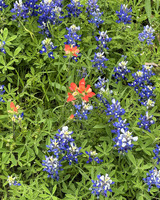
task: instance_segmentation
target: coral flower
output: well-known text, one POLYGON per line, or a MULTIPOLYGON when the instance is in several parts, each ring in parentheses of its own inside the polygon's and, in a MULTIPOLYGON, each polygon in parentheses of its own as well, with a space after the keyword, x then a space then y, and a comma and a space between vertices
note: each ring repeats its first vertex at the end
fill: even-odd
POLYGON ((10 104, 10 108, 13 109, 14 112, 18 113, 19 106, 17 105, 16 107, 12 101, 10 104))
POLYGON ((65 45, 65 49, 64 49, 66 54, 70 54, 69 55, 77 57, 78 52, 79 54, 79 48, 78 50, 76 45, 74 48, 71 44, 71 46, 69 45, 65 45))
POLYGON ((90 87, 90 85, 87 85, 86 89, 85 86, 85 79, 83 79, 85 78, 81 79, 79 83, 79 87, 76 87, 78 86, 74 83, 71 83, 69 89, 74 93, 68 93, 68 97, 67 102, 71 101, 76 100, 75 96, 80 95, 83 100, 87 102, 89 101, 89 97, 90 98, 95 95, 95 94, 90 87))

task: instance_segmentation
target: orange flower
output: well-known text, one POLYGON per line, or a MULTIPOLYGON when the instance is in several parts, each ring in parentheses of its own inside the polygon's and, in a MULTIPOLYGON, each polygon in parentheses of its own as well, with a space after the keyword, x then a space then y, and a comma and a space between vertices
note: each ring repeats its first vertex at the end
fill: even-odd
POLYGON ((79 87, 76 87, 78 86, 74 83, 71 83, 69 89, 74 93, 68 93, 68 97, 67 102, 71 101, 76 100, 75 96, 80 95, 83 100, 87 102, 89 101, 89 97, 90 98, 95 95, 95 94, 90 87, 90 85, 87 85, 86 89, 85 86, 85 79, 83 79, 85 78, 81 79, 79 83, 79 87))
POLYGON ((74 115, 72 113, 71 116, 70 115, 69 119, 73 119, 74 117, 74 115))
POLYGON ((79 48, 78 50, 76 45, 74 48, 71 44, 71 46, 69 45, 65 45, 65 49, 64 49, 66 54, 68 54, 72 56, 76 56, 77 57, 78 52, 79 54, 79 48))
POLYGON ((19 105, 15 106, 13 102, 10 103, 10 108, 13 109, 14 112, 18 113, 18 109, 21 107, 19 105))

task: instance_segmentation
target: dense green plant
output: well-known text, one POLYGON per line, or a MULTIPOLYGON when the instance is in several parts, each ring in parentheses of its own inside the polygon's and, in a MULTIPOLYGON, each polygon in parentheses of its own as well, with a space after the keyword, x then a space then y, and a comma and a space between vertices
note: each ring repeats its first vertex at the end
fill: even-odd
MULTIPOLYGON (((5 42, 4 48, 6 53, 0 52, 0 85, 4 85, 5 92, 1 95, 0 89, 0 99, 3 98, 4 102, 0 102, 0 194, 2 199, 22 199, 79 200, 97 199, 90 191, 93 185, 91 180, 97 180, 97 175, 108 174, 115 183, 111 186, 112 192, 107 192, 107 198, 100 194, 100 199, 127 200, 151 200, 160 198, 159 189, 154 185, 148 193, 148 186, 143 180, 148 172, 155 167, 160 170, 157 160, 153 159, 154 155, 153 151, 160 140, 159 118, 160 80, 159 76, 160 56, 160 34, 159 29, 160 25, 159 0, 140 0, 126 1, 98 0, 99 10, 103 12, 101 19, 105 21, 97 28, 95 24, 88 22, 89 18, 86 12, 87 0, 80 1, 83 6, 79 9, 83 12, 77 17, 65 17, 61 19, 62 23, 58 24, 47 23, 46 29, 50 32, 49 36, 40 33, 41 29, 38 21, 40 13, 36 16, 29 16, 26 21, 22 17, 12 20, 14 13, 10 12, 16 1, 8 0, 4 3, 9 6, 2 8, 0 22, 0 40, 5 42), (68 126, 69 131, 73 131, 72 138, 83 154, 78 156, 78 164, 73 162, 70 166, 67 161, 62 161, 63 170, 59 172, 59 180, 48 178, 47 172, 43 170, 42 162, 46 156, 51 156, 46 145, 50 145, 50 141, 64 126, 68 126), (95 87, 99 76, 108 79, 103 97, 111 104, 114 98, 125 111, 123 117, 129 125, 129 130, 134 136, 138 136, 138 140, 133 142, 134 146, 127 152, 119 153, 113 139, 117 136, 110 131, 115 129, 113 122, 109 122, 110 116, 105 114, 106 106, 96 97, 100 90, 95 87), (155 104, 149 111, 149 115, 153 115, 154 124, 150 126, 151 133, 137 125, 140 115, 145 115, 147 108, 139 102, 139 96, 132 87, 127 84, 135 81, 132 74, 142 69, 142 65, 153 66, 152 71, 156 74, 149 79, 155 88, 153 97, 155 104), (88 73, 85 77, 86 85, 90 84, 94 94, 89 100, 93 107, 87 119, 78 119, 70 117, 75 113, 74 102, 67 102, 68 95, 70 84, 74 82, 78 86, 84 72, 88 73), (67 58, 64 50, 67 32, 67 28, 74 24, 81 27, 78 33, 82 39, 76 43, 80 52, 76 62, 68 56, 67 58), (107 43, 108 49, 103 49, 105 57, 109 60, 105 62, 108 67, 100 71, 92 66, 98 43, 95 38, 101 32, 106 30, 111 41, 107 43), (116 11, 120 10, 120 5, 126 3, 132 8, 132 19, 131 24, 117 23, 116 11), (113 76, 115 68, 123 61, 128 61, 127 67, 130 71, 127 76, 128 80, 121 79, 117 84, 113 76), (152 45, 139 41, 138 36, 146 25, 153 26, 155 38, 152 45), (50 58, 47 53, 39 53, 42 49, 42 42, 48 36, 57 48, 53 50, 54 59, 50 58), (96 150, 98 158, 104 161, 99 163, 93 162, 87 164, 88 158, 87 152, 96 150), (10 102, 20 106, 16 114, 18 118, 24 112, 24 120, 13 119, 13 114, 7 111, 12 110, 10 102), (8 176, 17 177, 16 181, 22 185, 9 185, 8 176), (122 55, 127 56, 126 60, 122 55)), ((66 9, 70 1, 62 1, 63 17, 69 13, 66 9)), ((35 5, 40 5, 40 0, 35 5)))

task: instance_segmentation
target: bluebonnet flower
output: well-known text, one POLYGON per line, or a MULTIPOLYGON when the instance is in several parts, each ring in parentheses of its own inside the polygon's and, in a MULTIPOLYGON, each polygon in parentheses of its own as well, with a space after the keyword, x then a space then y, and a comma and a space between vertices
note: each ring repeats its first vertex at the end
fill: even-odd
POLYGON ((158 157, 157 164, 159 164, 160 162, 160 153, 159 155, 160 151, 160 145, 159 147, 156 143, 156 147, 153 151, 153 153, 156 155, 152 158, 155 159, 157 159, 158 157))
POLYGON ((148 85, 146 86, 145 84, 144 86, 139 94, 139 96, 142 98, 139 100, 143 101, 142 100, 144 101, 153 96, 156 96, 153 94, 155 87, 148 85))
POLYGON ((99 164, 101 162, 103 162, 103 160, 99 159, 97 156, 97 155, 96 151, 89 151, 91 152, 85 151, 87 155, 89 155, 88 161, 85 163, 91 163, 93 161, 97 162, 99 164))
POLYGON ((97 27, 98 28, 100 24, 102 24, 104 22, 101 18, 101 17, 103 13, 104 12, 100 12, 99 5, 97 4, 97 0, 88 0, 87 4, 88 4, 86 11, 88 13, 88 17, 93 17, 89 20, 87 21, 90 23, 92 23, 96 25, 97 27))
POLYGON ((101 70, 101 68, 107 68, 107 67, 104 62, 108 61, 108 59, 104 56, 104 52, 98 52, 100 53, 95 53, 94 59, 90 61, 96 63, 91 66, 94 67, 95 67, 99 70, 101 70))
POLYGON ((81 30, 80 29, 79 25, 77 28, 75 25, 73 25, 69 28, 65 28, 68 30, 68 34, 63 36, 67 39, 67 43, 66 41, 65 44, 70 44, 74 46, 78 46, 76 41, 81 41, 80 37, 82 36, 80 35, 79 34, 78 36, 77 31, 81 30))
POLYGON ((55 158, 52 156, 48 156, 50 157, 45 156, 45 160, 42 161, 42 165, 46 167, 42 170, 48 172, 48 177, 50 177, 54 179, 59 180, 59 176, 58 171, 63 169, 60 167, 62 167, 61 163, 56 156, 55 158))
POLYGON ((75 141, 74 140, 71 136, 73 133, 73 131, 68 131, 68 127, 67 126, 64 126, 63 128, 62 126, 62 130, 58 130, 59 134, 58 132, 55 136, 55 139, 59 139, 61 144, 63 143, 62 148, 61 146, 62 150, 65 150, 64 147, 66 148, 66 145, 68 149, 68 146, 69 148, 68 143, 75 141))
POLYGON ((150 98, 144 102, 141 102, 142 105, 146 106, 147 109, 154 107, 155 103, 156 102, 152 100, 154 99, 150 99, 150 98))
POLYGON ((147 183, 148 187, 148 193, 150 191, 152 186, 155 185, 159 190, 160 186, 160 170, 157 170, 157 168, 153 168, 155 169, 149 170, 149 173, 147 173, 147 177, 142 179, 145 181, 143 182, 147 183))
POLYGON ((104 78, 98 77, 98 81, 99 82, 95 83, 95 88, 105 88, 106 87, 105 84, 106 83, 110 80, 107 79, 107 81, 104 76, 104 78))
POLYGON ((17 13, 11 17, 13 18, 11 19, 16 20, 17 16, 19 18, 23 17, 21 18, 25 19, 29 17, 28 13, 29 11, 29 10, 22 2, 22 0, 18 0, 20 1, 16 1, 14 4, 14 8, 12 9, 11 10, 12 13, 17 13))
POLYGON ((105 31, 100 32, 102 31, 99 31, 100 36, 98 38, 96 35, 95 39, 96 37, 96 41, 100 42, 100 43, 97 47, 96 49, 102 48, 100 49, 104 48, 108 50, 109 49, 107 45, 107 43, 111 41, 113 39, 108 37, 110 36, 107 35, 107 31, 103 32, 105 31))
POLYGON ((131 17, 133 16, 127 14, 133 11, 132 10, 130 7, 128 10, 127 5, 123 4, 121 4, 120 11, 116 11, 116 13, 119 19, 115 21, 118 23, 123 22, 121 23, 127 24, 131 24, 131 17))
POLYGON ((126 77, 127 74, 130 73, 130 70, 127 69, 127 65, 128 61, 123 61, 119 63, 117 68, 116 66, 114 70, 115 74, 111 75, 116 79, 117 79, 117 82, 120 81, 120 77, 121 78, 125 80, 128 80, 126 77))
POLYGON ((125 130, 122 128, 118 133, 116 138, 113 139, 113 140, 116 144, 113 146, 118 148, 118 152, 123 152, 121 153, 126 152, 127 154, 128 150, 131 150, 133 146, 132 141, 137 141, 138 139, 137 135, 135 138, 134 136, 133 138, 132 133, 127 130, 125 130), (120 133, 121 131, 122 133, 122 134, 120 133))
POLYGON ((38 11, 39 17, 38 21, 40 24, 39 28, 43 29, 42 30, 40 33, 44 34, 45 33, 48 37, 52 35, 51 34, 48 28, 47 24, 49 24, 49 23, 53 25, 63 22, 59 20, 63 18, 62 13, 63 15, 62 8, 62 3, 61 5, 62 0, 58 0, 54 1, 50 0, 42 0, 39 5, 39 9, 38 11))
POLYGON ((150 66, 142 65, 142 70, 139 70, 133 74, 132 75, 134 79, 134 82, 133 83, 129 83, 128 85, 134 87, 135 87, 135 90, 138 94, 138 87, 143 87, 147 84, 151 85, 151 83, 149 79, 154 75, 156 75, 151 71, 153 70, 151 70, 153 66, 150 66))
POLYGON ((75 17, 77 17, 83 12, 79 9, 84 6, 82 4, 81 6, 80 0, 71 0, 71 3, 67 5, 68 9, 67 7, 68 15, 68 17, 71 17, 73 15, 75 17))
POLYGON ((0 0, 0 10, 1 12, 3 7, 4 8, 8 7, 8 4, 7 6, 3 0, 0 0))
POLYGON ((50 38, 46 38, 46 39, 42 41, 42 46, 43 44, 42 49, 43 50, 40 50, 41 55, 43 53, 48 53, 48 56, 52 58, 53 60, 54 58, 52 50, 54 50, 54 49, 58 47, 56 46, 55 45, 54 47, 53 42, 52 43, 50 38))
POLYGON ((89 16, 91 12, 92 13, 97 9, 99 8, 99 5, 97 4, 98 0, 88 0, 87 5, 88 5, 86 9, 86 13, 87 11, 89 16))
MULTIPOLYGON (((55 157, 54 159, 57 158, 57 161, 60 160, 60 162, 66 160, 70 161, 69 162, 69 165, 71 165, 73 161, 76 163, 78 163, 78 159, 77 157, 82 154, 80 151, 81 147, 77 148, 74 142, 73 144, 74 139, 70 136, 74 133, 71 131, 69 131, 67 126, 63 126, 65 127, 62 127, 62 130, 58 130, 58 132, 55 136, 53 140, 52 138, 51 141, 50 145, 47 145, 48 149, 49 148, 48 152, 52 152, 53 153, 55 157)), ((47 170, 48 172, 48 169, 47 170)))
POLYGON ((56 157, 59 157, 59 154, 62 152, 60 151, 64 149, 64 143, 61 143, 61 139, 57 138, 59 139, 50 139, 51 141, 50 145, 47 145, 45 146, 49 148, 48 152, 53 152, 56 157))
MULTIPOLYGON (((101 103, 103 103, 104 106, 107 107, 109 103, 105 97, 103 96, 104 95, 99 93, 96 95, 98 99, 101 103)), ((98 108, 97 106, 96 108, 98 108)))
POLYGON ((3 93, 4 95, 5 90, 4 89, 4 85, 0 85, 0 102, 4 102, 3 98, 2 97, 3 93))
POLYGON ((126 126, 129 126, 129 123, 126 123, 126 119, 124 120, 121 119, 123 118, 118 118, 118 122, 114 122, 113 125, 116 129, 115 130, 111 130, 112 133, 118 134, 122 128, 124 131, 128 131, 128 127, 126 126))
POLYGON ((8 176, 8 179, 7 180, 9 184, 9 186, 13 185, 18 186, 22 185, 19 183, 17 183, 16 179, 15 181, 16 177, 8 176))
POLYGON ((18 122, 21 122, 24 118, 24 113, 22 112, 18 117, 17 115, 18 122))
POLYGON ((107 108, 107 110, 105 110, 106 114, 107 115, 111 115, 111 117, 108 122, 109 122, 115 119, 120 118, 121 115, 124 115, 125 111, 122 107, 121 109, 120 103, 114 99, 112 99, 112 103, 110 106, 108 103, 107 108))
POLYGON ((91 113, 88 111, 93 110, 93 106, 89 104, 82 102, 82 105, 74 105, 76 109, 76 111, 74 115, 75 119, 81 119, 79 120, 84 119, 86 119, 87 121, 88 117, 87 115, 91 113))
POLYGON ((24 118, 24 113, 19 114, 21 115, 13 115, 11 119, 13 122, 21 123, 21 122, 24 118))
POLYGON ((87 21, 90 23, 95 24, 98 29, 100 27, 98 26, 104 22, 105 21, 101 19, 101 17, 103 13, 102 11, 101 13, 99 8, 98 8, 92 13, 90 13, 90 14, 92 18, 89 20, 87 21))
POLYGON ((81 78, 85 78, 87 75, 87 69, 84 67, 82 67, 82 70, 77 70, 78 72, 78 76, 81 78))
POLYGON ((107 197, 107 191, 112 192, 111 187, 112 183, 113 185, 114 183, 111 179, 107 173, 104 177, 104 175, 100 176, 102 175, 97 175, 98 180, 94 181, 93 179, 92 181, 93 185, 92 188, 90 188, 92 194, 97 196, 98 199, 100 195, 100 194, 106 197, 107 197))
POLYGON ((143 128, 144 129, 148 131, 151 132, 149 128, 149 127, 156 122, 153 120, 152 119, 153 115, 149 116, 148 113, 148 112, 145 113, 147 114, 143 116, 141 113, 141 117, 138 119, 141 121, 136 124, 139 125, 140 129, 142 126, 143 128))
POLYGON ((147 45, 150 45, 151 44, 152 46, 153 42, 152 42, 155 38, 155 36, 153 36, 154 31, 155 31, 152 27, 147 25, 148 26, 144 26, 144 29, 142 33, 140 33, 138 38, 141 42, 146 41, 147 45))
POLYGON ((5 54, 6 54, 6 52, 4 48, 3 48, 5 44, 5 41, 0 40, 0 51, 5 54))
POLYGON ((32 16, 37 16, 38 12, 36 11, 39 7, 36 3, 39 1, 37 0, 28 0, 24 3, 25 7, 27 7, 29 9, 28 13, 32 16))
POLYGON ((96 96, 97 96, 98 100, 102 103, 104 103, 102 104, 106 107, 108 107, 109 103, 105 97, 107 96, 107 97, 111 95, 112 95, 113 91, 111 90, 108 89, 110 88, 106 88, 106 89, 103 87, 101 87, 99 91, 96 96))
POLYGON ((68 160, 69 161, 69 165, 71 165, 73 161, 76 163, 78 163, 78 158, 76 158, 80 155, 82 155, 82 153, 80 153, 80 151, 81 147, 78 148, 75 144, 76 143, 71 142, 70 145, 70 146, 67 150, 67 154, 61 159, 64 160, 68 160))

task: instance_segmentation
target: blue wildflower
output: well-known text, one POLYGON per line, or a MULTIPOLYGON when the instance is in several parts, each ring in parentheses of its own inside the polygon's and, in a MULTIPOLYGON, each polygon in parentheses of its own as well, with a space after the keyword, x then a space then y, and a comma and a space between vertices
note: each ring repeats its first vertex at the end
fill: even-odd
POLYGON ((147 109, 154 107, 155 103, 156 102, 152 100, 154 99, 150 99, 150 98, 144 102, 141 102, 142 105, 146 106, 147 109))
POLYGON ((11 17, 13 18, 11 19, 16 20, 17 16, 19 18, 23 17, 21 18, 25 19, 29 17, 28 13, 29 11, 29 9, 25 6, 26 5, 22 3, 22 0, 19 0, 19 3, 17 0, 14 4, 14 8, 12 9, 11 10, 12 13, 17 13, 11 17))
POLYGON ((92 194, 97 196, 97 198, 99 198, 100 194, 106 197, 107 197, 107 191, 112 192, 111 188, 110 188, 113 183, 114 185, 114 183, 111 179, 107 173, 104 177, 104 175, 100 176, 102 175, 97 175, 98 180, 94 181, 93 179, 92 181, 93 185, 92 188, 90 188, 92 194))
POLYGON ((87 21, 90 23, 95 24, 98 29, 100 27, 98 26, 104 22, 105 21, 101 19, 101 17, 103 13, 102 11, 101 13, 99 8, 98 8, 92 13, 90 13, 90 14, 92 18, 89 20, 87 21))
POLYGON ((75 144, 76 143, 71 142, 70 145, 70 146, 67 150, 67 154, 61 159, 64 160, 68 160, 69 161, 69 165, 71 165, 73 161, 76 163, 78 163, 78 158, 76 158, 80 155, 82 155, 82 153, 80 153, 80 151, 81 147, 78 148, 75 144))
POLYGON ((37 16, 38 14, 38 12, 36 11, 39 7, 36 3, 39 1, 37 0, 28 0, 24 3, 25 7, 27 7, 29 9, 28 13, 32 16, 37 16))
POLYGON ((154 159, 158 159, 157 162, 158 165, 160 162, 160 153, 159 155, 160 151, 160 145, 159 147, 156 143, 156 147, 153 151, 153 153, 156 155, 152 158, 154 159))
POLYGON ((114 122, 113 125, 116 129, 115 130, 111 130, 112 133, 118 134, 122 128, 124 131, 128 131, 128 127, 126 126, 129 126, 129 123, 126 123, 126 119, 124 120, 121 119, 123 118, 118 118, 118 122, 114 122))
POLYGON ((4 85, 0 85, 0 102, 5 102, 2 97, 3 93, 4 95, 5 90, 4 89, 4 85))
POLYGON ((104 22, 101 18, 101 17, 103 13, 104 12, 100 12, 99 5, 97 4, 97 0, 88 0, 87 4, 88 4, 86 11, 88 13, 88 17, 93 17, 89 20, 87 21, 90 23, 92 23, 96 25, 98 29, 100 27, 98 26, 104 22))
POLYGON ((78 76, 81 78, 85 78, 87 75, 87 69, 84 67, 82 67, 82 70, 77 70, 78 72, 78 76))
POLYGON ((148 131, 151 132, 149 128, 149 127, 156 122, 153 120, 152 119, 153 115, 149 116, 148 113, 148 112, 145 113, 147 114, 143 116, 141 113, 141 117, 138 119, 141 121, 136 124, 139 125, 140 129, 142 126, 143 129, 148 131))
POLYGON ((98 77, 98 81, 99 82, 95 83, 95 88, 105 88, 106 87, 105 84, 106 83, 110 80, 107 79, 107 81, 104 76, 104 78, 98 77))
POLYGON ((0 40, 0 51, 5 54, 6 54, 6 52, 4 48, 3 48, 5 44, 5 41, 0 40))
POLYGON ((81 41, 80 37, 82 36, 80 35, 79 34, 78 36, 77 31, 81 30, 80 29, 79 25, 77 28, 75 25, 73 25, 69 28, 65 28, 68 30, 68 34, 63 36, 67 39, 67 42, 63 43, 66 44, 70 44, 74 46, 78 46, 76 41, 81 41))
POLYGON ((39 9, 38 12, 39 16, 38 23, 40 24, 39 28, 40 28, 43 30, 39 33, 46 34, 49 38, 51 35, 51 34, 48 28, 48 24, 57 25, 62 22, 60 19, 65 18, 61 15, 63 14, 62 9, 62 0, 57 0, 53 1, 49 0, 42 0, 39 5, 39 9))
POLYGON ((68 131, 68 127, 67 126, 63 126, 65 127, 62 127, 62 130, 58 130, 59 133, 56 134, 53 140, 52 138, 51 141, 50 145, 47 145, 48 149, 49 148, 48 152, 52 152, 56 158, 60 160, 61 161, 67 160, 69 161, 69 165, 74 161, 76 163, 78 163, 78 159, 77 157, 82 154, 80 151, 81 147, 77 148, 74 142, 73 144, 74 139, 70 136, 74 133, 72 131, 68 131))
POLYGON ((134 79, 134 82, 133 83, 129 83, 128 85, 136 88, 135 89, 135 90, 138 94, 138 90, 140 86, 141 87, 143 88, 146 84, 146 83, 150 85, 151 85, 151 83, 149 79, 154 75, 156 75, 151 71, 153 70, 151 70, 153 66, 150 66, 142 65, 142 70, 139 70, 133 74, 132 75, 134 79))
POLYGON ((108 61, 108 59, 104 56, 104 52, 98 52, 100 53, 95 53, 94 59, 90 61, 96 64, 91 65, 93 66, 91 67, 95 67, 99 70, 101 70, 101 68, 107 68, 107 67, 104 62, 108 61))
POLYGON ((132 133, 127 130, 125 130, 122 128, 119 132, 118 130, 117 137, 112 140, 116 143, 114 146, 114 147, 118 148, 118 152, 123 152, 121 153, 126 152, 127 154, 128 150, 131 150, 133 146, 132 141, 137 141, 138 139, 137 135, 135 138, 134 136, 133 138, 132 133), (122 134, 120 133, 121 131, 122 133, 122 134))
POLYGON ((144 101, 153 96, 156 96, 153 94, 155 87, 148 85, 146 86, 145 84, 144 86, 139 94, 139 96, 142 98, 139 100, 143 101, 142 100, 144 101))
POLYGON ((86 9, 86 12, 88 12, 88 17, 90 14, 91 13, 92 13, 97 9, 99 8, 99 5, 97 4, 98 0, 88 0, 87 5, 88 5, 86 9))
POLYGON ((89 151, 91 152, 85 151, 87 155, 89 155, 88 161, 85 163, 91 163, 93 161, 97 162, 99 164, 101 162, 103 162, 103 160, 99 159, 97 156, 97 155, 96 151, 89 151))
POLYGON ((108 37, 110 36, 107 35, 107 31, 103 32, 105 31, 100 32, 102 31, 99 31, 100 36, 98 38, 96 35, 95 39, 96 37, 96 41, 100 42, 100 43, 97 47, 96 49, 102 48, 100 49, 104 48, 108 50, 109 49, 107 45, 107 43, 111 41, 113 39, 108 37))
POLYGON ((148 187, 148 193, 150 191, 152 186, 155 185, 159 190, 160 186, 160 170, 157 170, 157 168, 153 168, 155 169, 149 170, 149 173, 147 173, 147 177, 142 179, 145 181, 143 182, 147 183, 148 187))
POLYGON ((48 177, 50 177, 57 180, 57 181, 59 180, 59 176, 58 171, 63 169, 60 167, 62 167, 61 163, 56 156, 55 158, 52 156, 48 156, 50 157, 45 156, 46 159, 42 161, 42 165, 46 167, 42 170, 48 172, 48 177))
POLYGON ((144 29, 142 33, 140 33, 138 38, 141 42, 145 41, 147 44, 148 45, 152 44, 151 45, 154 43, 152 42, 155 38, 155 36, 153 36, 154 31, 155 31, 152 27, 147 25, 148 26, 144 26, 144 29))
POLYGON ((123 22, 121 23, 127 24, 131 24, 131 17, 133 16, 127 14, 133 11, 132 10, 130 7, 128 10, 127 5, 123 4, 123 6, 121 3, 120 11, 116 11, 116 13, 119 19, 115 21, 118 23, 123 22))
POLYGON ((111 117, 108 122, 109 122, 115 119, 120 118, 121 115, 124 115, 125 111, 122 107, 121 109, 120 103, 114 99, 112 99, 112 103, 110 106, 108 103, 107 108, 107 110, 105 110, 106 114, 107 115, 111 115, 111 117))
POLYGON ((4 8, 8 7, 8 4, 7 6, 3 0, 0 0, 0 10, 1 12, 3 7, 4 8))
POLYGON ((88 117, 87 115, 91 113, 88 111, 93 110, 93 106, 89 104, 82 102, 82 105, 74 105, 76 109, 76 111, 74 115, 75 119, 81 119, 79 120, 84 119, 86 119, 87 121, 88 117))
POLYGON ((53 60, 54 58, 52 50, 54 50, 54 49, 58 47, 56 46, 55 45, 54 47, 53 42, 52 43, 50 38, 46 38, 46 39, 42 41, 42 46, 43 44, 42 49, 43 50, 40 50, 41 55, 43 53, 48 53, 48 56, 52 58, 53 60))
POLYGON ((84 6, 82 4, 81 6, 80 0, 71 0, 71 3, 67 5, 68 17, 71 17, 73 15, 75 17, 77 17, 83 12, 79 9, 84 6))
POLYGON ((120 77, 121 78, 125 80, 128 80, 126 77, 127 74, 130 73, 130 70, 127 69, 127 65, 128 61, 123 61, 119 63, 117 68, 116 66, 114 70, 115 74, 111 75, 116 79, 117 79, 117 82, 120 81, 120 77))
POLYGON ((9 184, 9 186, 13 185, 18 186, 22 185, 19 183, 17 183, 16 179, 15 181, 16 177, 8 176, 8 179, 7 180, 9 184))

